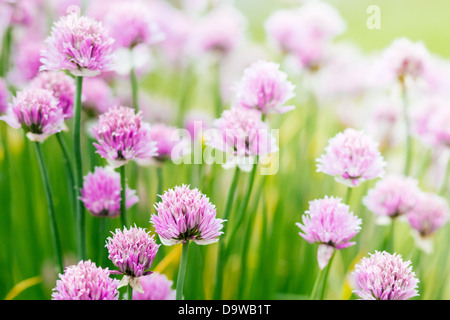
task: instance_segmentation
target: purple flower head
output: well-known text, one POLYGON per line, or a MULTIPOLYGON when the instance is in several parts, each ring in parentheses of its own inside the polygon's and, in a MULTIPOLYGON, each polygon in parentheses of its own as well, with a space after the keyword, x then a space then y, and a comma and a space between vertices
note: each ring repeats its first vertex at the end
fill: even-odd
POLYGON ((362 221, 349 210, 349 206, 343 204, 339 198, 325 196, 325 198, 311 201, 309 208, 302 217, 303 224, 297 223, 302 232, 299 233, 305 240, 312 244, 319 243, 318 256, 319 269, 323 269, 328 263, 335 249, 343 249, 356 244, 349 241, 359 232, 362 221))
MULTIPOLYGON (((93 173, 91 172, 84 177, 84 182, 80 198, 83 202, 88 210, 95 216, 102 217, 108 217, 113 218, 120 215, 121 186, 120 179, 120 174, 112 169, 111 167, 96 167, 93 173)), ((129 208, 139 201, 135 191, 128 188, 126 190, 126 207, 129 208)))
POLYGON ((164 34, 160 29, 158 25, 149 14, 151 7, 144 1, 136 0, 138 1, 126 2, 118 1, 114 2, 104 17, 105 25, 109 30, 111 35, 115 40, 115 46, 126 48, 133 48, 137 45, 142 44, 146 44, 151 45, 161 41, 165 38, 164 34))
POLYGON ((391 254, 385 251, 382 252, 376 251, 368 257, 364 257, 355 267, 355 270, 352 275, 355 286, 354 293, 364 300, 407 300, 418 295, 417 285, 419 281, 412 269, 410 261, 404 262, 400 254, 391 254))
POLYGON ((204 195, 197 189, 191 189, 186 185, 181 185, 167 191, 161 196, 161 201, 155 205, 157 213, 152 215, 151 221, 163 244, 169 246, 179 243, 184 243, 189 240, 196 242, 197 244, 204 245, 217 242, 219 237, 223 232, 219 231, 222 229, 224 220, 220 219, 216 219, 216 209, 214 205, 210 203, 209 198, 204 195))
POLYGON ((90 116, 95 117, 101 114, 106 112, 110 107, 118 104, 118 99, 114 97, 113 92, 111 88, 108 84, 103 78, 95 77, 91 77, 83 80, 82 97, 82 104, 83 108, 90 116))
POLYGON ((45 40, 47 47, 41 53, 42 70, 69 70, 73 75, 86 77, 95 76, 110 69, 113 61, 112 50, 112 46, 114 41, 109 35, 107 30, 101 24, 90 17, 84 16, 80 16, 78 10, 72 10, 53 25, 50 36, 45 40))
POLYGON ((200 138, 201 140, 206 129, 211 128, 212 122, 212 117, 207 113, 199 110, 197 111, 192 111, 187 114, 184 121, 184 127, 189 133, 192 140, 195 141, 200 138))
POLYGON ((156 244, 153 237, 145 229, 134 226, 128 229, 124 227, 123 231, 120 229, 116 229, 115 233, 111 232, 113 236, 107 238, 106 247, 109 253, 108 257, 119 270, 110 272, 114 274, 123 274, 124 276, 118 286, 119 288, 129 283, 133 288, 140 292, 143 292, 139 277, 147 275, 151 273, 149 270, 151 267, 160 245, 156 244))
POLYGON ((14 62, 19 80, 23 82, 27 82, 32 79, 38 75, 41 65, 40 58, 40 51, 44 48, 42 41, 31 37, 28 37, 18 42, 16 50, 21 54, 14 55, 14 62))
POLYGON ((113 106, 106 112, 100 115, 98 124, 93 127, 93 133, 98 142, 94 144, 97 149, 97 153, 108 160, 109 163, 115 168, 119 167, 125 164, 130 160, 135 160, 142 163, 149 162, 153 156, 157 156, 157 151, 156 142, 152 141, 150 135, 150 124, 141 121, 141 112, 135 115, 135 109, 122 106, 113 106))
POLYGON ((340 182, 350 187, 354 187, 359 185, 366 180, 382 177, 384 174, 385 161, 378 150, 378 145, 373 141, 371 137, 362 131, 358 131, 348 127, 344 132, 340 132, 334 137, 330 139, 323 155, 317 159, 317 171, 333 176, 335 176, 336 181, 340 182))
POLYGON ((242 78, 235 88, 237 97, 237 105, 246 108, 260 110, 263 114, 274 113, 284 113, 293 109, 295 106, 284 106, 285 103, 294 96, 294 90, 295 86, 287 80, 287 75, 279 69, 279 64, 261 60, 254 63, 249 67, 244 70, 244 74, 242 78))
POLYGON ((157 123, 152 125, 150 129, 150 136, 151 140, 156 142, 156 146, 158 150, 158 155, 154 157, 158 163, 162 163, 169 159, 177 159, 181 157, 189 151, 190 144, 184 143, 184 141, 179 139, 178 128, 161 123, 157 123))
POLYGON ((241 170, 246 171, 250 171, 253 165, 254 159, 278 151, 276 140, 267 124, 261 120, 261 113, 256 110, 236 107, 229 110, 225 110, 222 114, 221 118, 214 120, 214 130, 210 131, 206 138, 206 144, 225 153, 231 157, 228 162, 224 164, 224 168, 230 168, 238 165, 241 170))
POLYGON ((65 118, 71 118, 73 115, 73 103, 75 92, 75 87, 73 79, 71 77, 60 71, 47 71, 45 72, 41 72, 30 82, 30 87, 50 90, 58 101, 58 106, 62 111, 65 118))
POLYGON ((63 130, 64 126, 64 115, 58 105, 58 101, 53 95, 51 91, 44 89, 29 88, 17 93, 7 111, 6 115, 0 117, 0 120, 3 120, 16 129, 22 127, 31 141, 43 142, 49 136, 63 130))
POLYGON ((1 77, 0 79, 0 114, 2 114, 7 111, 9 99, 10 94, 9 91, 5 82, 1 77))
POLYGON ((176 300, 176 291, 172 289, 173 282, 168 279, 164 274, 152 273, 152 274, 144 276, 140 278, 143 289, 143 293, 137 291, 133 291, 133 300, 176 300))
POLYGON ((408 212, 407 217, 412 228, 417 231, 420 236, 424 238, 428 237, 435 233, 438 229, 448 221, 450 217, 449 207, 445 198, 433 193, 423 192, 418 198, 414 207, 408 212))
POLYGON ((393 175, 385 177, 377 182, 374 188, 370 189, 367 194, 363 199, 364 205, 371 211, 378 216, 383 216, 393 218, 407 214, 414 207, 421 192, 418 186, 418 182, 415 178, 393 175))
POLYGON ((117 289, 119 281, 110 277, 110 271, 106 268, 97 267, 95 263, 88 260, 86 261, 81 261, 76 265, 69 266, 65 269, 64 274, 60 275, 52 294, 52 300, 118 300, 119 296, 119 292, 117 289))

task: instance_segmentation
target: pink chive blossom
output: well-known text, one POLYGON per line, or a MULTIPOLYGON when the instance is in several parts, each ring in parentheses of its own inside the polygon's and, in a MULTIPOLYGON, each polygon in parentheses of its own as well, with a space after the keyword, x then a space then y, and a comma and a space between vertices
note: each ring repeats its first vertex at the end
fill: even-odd
POLYGON ((221 5, 214 8, 199 20, 193 31, 192 38, 192 45, 195 51, 216 53, 220 56, 225 56, 235 49, 242 40, 246 25, 246 21, 244 15, 237 9, 230 5, 221 5))
POLYGON ((425 252, 430 253, 433 251, 432 237, 443 225, 449 221, 450 215, 449 207, 446 199, 436 194, 428 192, 423 192, 418 198, 417 202, 413 208, 408 212, 407 216, 409 223, 412 228, 412 234, 418 247, 425 252))
POLYGON ((133 300, 176 300, 176 291, 172 289, 173 282, 168 279, 166 275, 157 273, 152 273, 152 274, 140 277, 143 289, 143 293, 137 291, 133 291, 133 300))
MULTIPOLYGON (((120 215, 121 186, 120 179, 120 174, 112 169, 111 167, 96 167, 93 172, 89 172, 84 178, 83 188, 81 190, 81 199, 86 207, 94 216, 115 218, 120 215)), ((138 202, 137 192, 126 187, 126 207, 129 208, 138 202)))
POLYGON ((366 207, 375 214, 380 217, 384 217, 395 218, 406 215, 411 209, 413 209, 421 192, 418 186, 418 181, 414 178, 395 175, 389 175, 378 181, 374 187, 368 191, 367 195, 363 198, 363 202, 366 207))
POLYGON ((65 118, 71 118, 73 115, 73 104, 75 93, 75 85, 73 79, 62 71, 44 71, 46 72, 41 72, 30 82, 30 87, 39 88, 50 90, 53 94, 58 100, 58 107, 61 108, 65 118))
POLYGON ((45 41, 46 47, 41 53, 42 70, 69 70, 73 75, 86 77, 95 76, 104 71, 108 71, 112 66, 113 59, 112 52, 112 46, 114 41, 109 35, 107 29, 104 28, 101 23, 88 16, 80 16, 77 10, 72 10, 67 15, 63 16, 54 24, 50 35, 45 41))
POLYGON ((147 163, 151 161, 151 158, 157 155, 157 151, 156 142, 151 140, 150 133, 150 125, 142 120, 141 112, 135 115, 135 109, 122 106, 113 106, 107 112, 100 115, 98 123, 91 129, 97 141, 94 145, 97 149, 97 152, 111 164, 115 168, 122 166, 131 160, 135 160, 141 163, 147 163))
POLYGON ((160 29, 158 24, 154 21, 149 13, 151 8, 146 1, 135 0, 137 1, 125 2, 119 1, 113 2, 113 3, 104 17, 105 25, 110 32, 111 37, 115 39, 115 46, 118 47, 131 49, 138 45, 143 44, 151 45, 161 41, 166 37, 160 29))
POLYGON ((18 42, 16 50, 20 53, 13 57, 17 76, 19 82, 27 82, 37 76, 39 72, 41 65, 40 56, 40 52, 44 47, 42 41, 28 36, 27 38, 22 39, 18 42))
POLYGON ((212 121, 211 115, 201 110, 194 110, 189 112, 186 116, 184 120, 184 127, 189 133, 192 141, 197 141, 198 139, 202 139, 205 132, 208 129, 212 126, 212 121))
POLYGON ((128 284, 138 291, 143 293, 143 289, 139 278, 152 273, 149 270, 151 267, 160 245, 156 244, 154 240, 154 236, 149 234, 145 229, 134 226, 128 229, 124 226, 123 231, 117 228, 112 234, 112 237, 108 237, 106 243, 106 247, 109 253, 108 257, 119 270, 114 270, 110 272, 113 274, 123 274, 124 276, 120 282, 118 288, 128 284))
POLYGON ((64 129, 64 115, 62 111, 58 106, 58 101, 53 95, 51 91, 44 89, 29 88, 22 91, 19 91, 13 99, 11 104, 8 108, 6 115, 0 117, 0 120, 4 120, 12 127, 17 129, 22 127, 25 131, 28 138, 32 141, 43 142, 47 137, 64 129))
POLYGON ((4 80, 0 78, 0 114, 2 114, 6 111, 8 107, 9 99, 10 94, 6 84, 4 80))
POLYGON ((325 152, 321 157, 317 159, 317 171, 330 175, 335 177, 336 181, 344 184, 349 187, 355 187, 368 180, 384 176, 384 168, 386 164, 378 149, 378 144, 373 141, 372 138, 363 131, 359 131, 352 128, 348 128, 329 140, 328 146, 325 148, 325 152))
POLYGON ((108 268, 97 267, 95 263, 88 260, 86 261, 81 261, 76 265, 69 266, 65 269, 64 274, 60 275, 52 294, 52 300, 118 300, 119 296, 119 292, 117 289, 119 281, 110 277, 110 272, 108 268))
POLYGON ((311 201, 308 209, 302 217, 302 223, 295 223, 301 229, 300 236, 310 243, 319 243, 317 259, 321 270, 327 265, 335 249, 340 250, 356 244, 349 241, 360 231, 362 220, 349 211, 349 206, 342 203, 340 198, 330 197, 326 196, 325 198, 311 201))
POLYGON ((169 159, 175 160, 180 158, 189 152, 190 142, 188 145, 185 141, 178 131, 178 128, 162 123, 156 123, 151 126, 150 131, 150 139, 156 142, 156 146, 158 150, 158 154, 154 157, 157 163, 162 163, 169 159))
POLYGON ((106 112, 111 107, 119 103, 119 99, 114 96, 112 88, 108 84, 103 78, 95 77, 91 77, 83 80, 82 95, 82 105, 83 109, 88 115, 92 117, 96 117, 101 114, 106 112))
POLYGON ((419 282, 415 274, 412 270, 411 261, 403 261, 401 255, 395 253, 391 254, 385 251, 381 252, 375 250, 375 253, 363 258, 356 266, 352 275, 356 290, 352 291, 363 300, 407 300, 419 295, 417 290, 419 282))
POLYGON ((259 60, 244 70, 244 74, 242 78, 237 84, 235 88, 236 94, 237 105, 246 108, 260 110, 263 114, 274 113, 284 113, 293 109, 295 106, 285 106, 284 104, 295 95, 294 90, 295 86, 291 82, 287 80, 287 74, 279 69, 279 64, 263 60, 259 60))
POLYGON ((157 213, 152 215, 151 222, 164 245, 169 246, 188 241, 193 241, 200 245, 204 245, 217 242, 219 237, 223 232, 219 231, 222 229, 224 220, 216 218, 216 209, 214 205, 210 203, 209 198, 204 195, 197 189, 191 189, 186 185, 182 185, 170 189, 160 196, 162 200, 155 205, 157 213))
POLYGON ((279 151, 276 141, 267 124, 261 120, 262 114, 256 110, 236 107, 229 110, 225 110, 222 114, 221 118, 214 120, 214 128, 208 131, 206 144, 227 154, 228 161, 222 166, 227 169, 237 166, 244 171, 250 171, 257 158, 279 151))

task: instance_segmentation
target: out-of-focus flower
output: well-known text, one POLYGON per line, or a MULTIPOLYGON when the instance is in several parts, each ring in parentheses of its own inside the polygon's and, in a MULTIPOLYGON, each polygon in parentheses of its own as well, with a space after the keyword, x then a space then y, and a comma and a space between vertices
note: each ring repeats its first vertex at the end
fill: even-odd
POLYGON ((231 5, 222 5, 216 7, 202 17, 194 28, 192 42, 194 52, 210 52, 219 54, 219 56, 225 56, 235 48, 242 40, 246 25, 246 21, 244 15, 231 5))
POLYGON ((418 186, 418 182, 415 178, 393 175, 389 175, 377 182, 374 188, 370 189, 367 194, 363 199, 363 203, 368 209, 381 218, 396 218, 407 214, 412 209, 413 209, 421 192, 418 186))
POLYGON ((149 270, 151 267, 160 245, 156 244, 153 237, 145 229, 134 226, 129 228, 117 229, 112 237, 108 237, 106 247, 109 253, 108 257, 119 270, 112 270, 111 274, 123 274, 124 276, 120 282, 118 288, 129 284, 139 292, 144 292, 140 281, 140 277, 150 274, 149 270))
POLYGON ((412 228, 413 228, 412 233, 418 247, 428 253, 433 252, 433 246, 431 240, 431 236, 443 225, 449 221, 450 215, 449 207, 446 199, 436 194, 428 192, 424 192, 417 197, 417 201, 413 208, 408 212, 407 217, 412 228))
POLYGON ((222 229, 224 220, 216 218, 216 209, 214 205, 210 203, 209 198, 204 195, 197 189, 191 189, 186 185, 181 185, 167 191, 161 196, 161 201, 155 205, 157 213, 152 215, 151 221, 163 244, 169 246, 188 241, 193 241, 198 244, 204 245, 217 242, 219 237, 223 232, 219 231, 222 229))
POLYGON ((143 164, 150 162, 152 157, 157 156, 157 151, 156 142, 151 140, 150 133, 150 124, 141 121, 141 113, 135 114, 135 109, 122 106, 113 106, 105 113, 100 115, 98 123, 91 129, 98 143, 94 143, 98 153, 103 157, 115 168, 119 167, 127 163, 128 161, 133 160, 143 164))
POLYGON ((211 147, 226 153, 227 157, 232 157, 222 166, 227 169, 237 166, 244 171, 250 171, 256 162, 257 158, 278 151, 276 140, 267 124, 261 120, 261 113, 256 110, 236 107, 229 110, 225 110, 222 114, 221 118, 214 120, 214 129, 209 129, 206 138, 206 144, 211 147))
POLYGON ((158 154, 154 158, 158 163, 162 163, 169 159, 175 160, 181 158, 186 154, 190 152, 190 140, 188 144, 179 133, 178 128, 168 125, 161 123, 156 123, 151 126, 150 131, 150 139, 156 142, 156 146, 158 150, 158 154))
POLYGON ((4 80, 0 78, 0 114, 2 114, 6 111, 8 107, 9 97, 10 96, 9 91, 6 84, 4 80))
POLYGON ((40 52, 44 47, 43 43, 39 40, 29 37, 20 40, 17 44, 17 48, 16 49, 19 54, 13 56, 15 68, 14 72, 18 83, 27 82, 37 76, 39 72, 41 65, 40 56, 40 52))
POLYGON ((259 60, 244 70, 244 74, 242 78, 237 84, 235 88, 236 94, 236 102, 238 106, 250 109, 256 109, 260 111, 264 114, 275 113, 284 113, 293 109, 295 106, 285 106, 285 103, 295 95, 294 90, 295 86, 287 79, 287 74, 279 69, 279 64, 263 60, 259 60))
POLYGON ((118 99, 114 96, 112 88, 108 84, 103 78, 95 77, 83 79, 82 96, 82 106, 85 111, 92 117, 96 117, 101 114, 106 112, 109 108, 113 106, 118 105, 118 99))
POLYGON ((117 289, 119 281, 110 277, 110 271, 106 268, 97 267, 95 263, 88 260, 86 261, 81 261, 76 265, 69 266, 65 269, 64 274, 60 275, 52 294, 52 300, 118 300, 119 296, 119 292, 117 289))
POLYGON ((50 90, 53 94, 58 100, 58 107, 61 108, 65 118, 71 118, 73 115, 73 104, 75 92, 75 86, 74 82, 72 78, 61 71, 44 71, 46 72, 41 72, 30 82, 30 87, 50 90))
POLYGON ((336 9, 332 6, 326 3, 319 1, 307 1, 297 9, 291 10, 282 9, 273 13, 268 19, 265 26, 269 39, 279 47, 283 52, 292 54, 297 57, 302 66, 309 70, 315 70, 320 67, 323 58, 331 41, 346 30, 346 24, 336 9))
MULTIPOLYGON (((83 188, 81 190, 81 199, 87 208, 94 216, 115 218, 120 214, 121 187, 120 174, 112 169, 111 167, 96 167, 93 172, 89 172, 84 178, 83 188)), ((135 191, 128 188, 126 188, 126 207, 129 208, 139 201, 135 191)))
POLYGON ((188 113, 185 118, 184 123, 184 127, 189 133, 193 141, 197 141, 199 139, 203 139, 204 131, 212 126, 212 118, 209 113, 199 110, 193 110, 188 113))
POLYGON ((153 273, 152 274, 140 277, 143 290, 143 294, 137 291, 133 291, 133 300, 176 300, 176 291, 172 289, 173 282, 168 279, 165 274, 153 273))
POLYGON ((154 21, 149 13, 151 7, 144 1, 136 0, 129 2, 117 1, 113 2, 104 18, 105 27, 107 27, 110 32, 111 37, 115 39, 114 46, 131 49, 138 45, 142 44, 151 45, 161 41, 166 37, 160 29, 158 24, 154 21))
POLYGON ((325 198, 311 201, 309 208, 302 217, 303 224, 297 222, 297 226, 303 231, 298 234, 311 244, 319 243, 318 255, 317 256, 320 269, 323 269, 328 263, 335 249, 344 249, 356 243, 349 241, 359 232, 362 221, 349 210, 349 206, 343 204, 339 198, 325 196, 325 198))
POLYGON ((109 35, 107 29, 103 27, 101 23, 94 20, 93 18, 85 16, 81 16, 74 10, 62 17, 53 26, 50 36, 45 41, 46 47, 41 53, 41 70, 69 70, 73 75, 86 77, 99 75, 102 71, 108 71, 111 67, 113 62, 112 47, 114 41, 109 35))
POLYGON ((335 177, 336 181, 340 182, 350 187, 355 187, 367 180, 382 177, 384 173, 385 162, 377 148, 378 146, 371 137, 362 131, 358 131, 352 128, 347 128, 342 132, 338 133, 335 137, 331 138, 325 152, 321 157, 317 159, 317 171, 322 172, 335 177))
POLYGON ((417 285, 419 281, 412 269, 410 261, 403 262, 401 255, 395 253, 393 254, 384 251, 382 252, 377 251, 369 257, 365 257, 355 266, 355 270, 352 274, 355 286, 354 293, 364 300, 407 300, 418 295, 417 285))
POLYGON ((13 99, 11 105, 8 107, 6 115, 0 117, 0 120, 4 120, 12 127, 17 129, 22 127, 31 141, 43 142, 47 137, 64 129, 64 115, 62 111, 58 106, 58 101, 53 95, 51 91, 45 89, 29 88, 18 92, 13 99))

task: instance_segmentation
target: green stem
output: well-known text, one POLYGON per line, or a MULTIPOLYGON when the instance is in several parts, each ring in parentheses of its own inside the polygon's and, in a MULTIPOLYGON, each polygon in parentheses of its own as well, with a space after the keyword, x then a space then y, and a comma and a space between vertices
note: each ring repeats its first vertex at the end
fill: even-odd
POLYGON ((223 109, 222 103, 223 103, 222 99, 221 90, 221 83, 220 70, 221 64, 220 66, 220 61, 218 61, 214 69, 215 85, 213 93, 214 92, 215 93, 214 97, 215 101, 214 101, 216 117, 220 117, 221 114, 223 109))
POLYGON ((156 202, 158 202, 158 195, 162 195, 163 191, 163 169, 162 165, 156 167, 157 180, 157 191, 156 202))
POLYGON ((125 165, 120 166, 120 174, 121 188, 120 213, 121 221, 123 226, 126 227, 128 226, 126 214, 126 180, 125 169, 125 165))
POLYGON ((447 162, 444 176, 439 189, 439 195, 444 196, 447 189, 447 186, 450 175, 450 162, 448 159, 447 162))
POLYGON ((317 295, 318 288, 324 274, 324 269, 323 269, 321 270, 320 270, 316 278, 311 295, 310 296, 310 300, 315 300, 317 295))
POLYGON ((347 189, 345 197, 345 204, 349 205, 350 204, 351 196, 353 188, 349 187, 347 187, 347 189))
POLYGON ((74 181, 73 166, 72 166, 70 154, 62 133, 58 132, 56 135, 59 144, 62 152, 63 154, 63 159, 65 167, 66 174, 66 178, 69 186, 69 191, 70 195, 69 199, 71 206, 73 214, 75 214, 75 208, 74 210, 76 200, 74 186, 74 181))
POLYGON ((133 289, 130 284, 128 284, 127 289, 127 296, 128 300, 133 300, 133 289))
POLYGON ((182 300, 183 298, 183 290, 184 282, 186 271, 188 255, 189 245, 189 240, 186 240, 183 244, 181 257, 176 287, 176 300, 182 300))
POLYGON ((333 259, 335 255, 336 250, 334 250, 332 255, 326 267, 325 266, 325 271, 322 284, 321 290, 319 295, 319 299, 322 300, 324 299, 326 285, 329 272, 333 259))
MULTIPOLYGON (((214 294, 214 299, 218 300, 221 296, 222 292, 224 263, 223 264, 224 257, 225 241, 219 241, 218 254, 217 266, 216 277, 216 282, 214 294)), ((236 167, 231 185, 229 191, 224 212, 223 219, 228 221, 224 225, 222 230, 226 237, 226 231, 234 197, 239 178, 239 174, 240 172, 239 167, 236 167)))
POLYGON ((60 273, 63 273, 64 267, 62 253, 57 225, 52 192, 50 181, 41 146, 39 142, 35 142, 35 147, 38 159, 40 169, 45 191, 51 227, 52 236, 56 262, 59 268, 60 273))
POLYGON ((83 77, 77 75, 76 80, 76 88, 74 104, 74 133, 73 137, 75 174, 75 193, 76 201, 77 223, 77 233, 78 255, 79 260, 85 260, 86 256, 86 246, 85 223, 85 215, 84 206, 80 199, 80 191, 82 187, 83 174, 82 169, 81 135, 81 101, 83 77))
POLYGON ((130 73, 130 77, 132 93, 132 100, 133 108, 137 109, 135 110, 137 111, 139 110, 139 106, 138 87, 138 83, 136 75, 134 68, 131 68, 130 73))
POLYGON ((3 38, 2 48, 0 60, 0 77, 5 77, 9 70, 10 66, 10 56, 11 52, 12 36, 12 27, 10 24, 5 31, 3 38))
POLYGON ((406 85, 402 80, 401 85, 402 93, 403 105, 403 109, 406 131, 406 148, 405 163, 404 172, 405 176, 408 176, 410 172, 411 163, 412 151, 412 138, 410 134, 410 126, 408 112, 408 103, 406 85))
POLYGON ((395 224, 396 218, 392 218, 391 221, 390 231, 388 232, 387 236, 388 238, 386 242, 386 251, 392 254, 393 252, 394 254, 394 240, 395 228, 395 224))

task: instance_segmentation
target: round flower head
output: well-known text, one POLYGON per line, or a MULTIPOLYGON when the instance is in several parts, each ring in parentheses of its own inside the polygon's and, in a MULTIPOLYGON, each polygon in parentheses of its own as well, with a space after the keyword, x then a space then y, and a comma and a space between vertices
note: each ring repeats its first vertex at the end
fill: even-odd
POLYGON ((18 128, 22 127, 26 132, 29 139, 33 141, 43 142, 49 136, 64 129, 64 115, 58 105, 58 101, 53 95, 51 91, 44 89, 29 88, 17 93, 7 111, 6 115, 0 117, 0 120, 3 120, 14 128, 18 128))
MULTIPOLYGON (((86 207, 94 216, 115 218, 120 214, 121 187, 120 178, 120 174, 112 169, 111 167, 96 167, 93 173, 91 172, 84 177, 84 182, 80 198, 86 207)), ((126 207, 129 208, 139 201, 135 191, 128 188, 126 190, 126 207)))
POLYGON ((141 121, 141 112, 135 115, 135 109, 122 106, 113 106, 105 113, 100 115, 98 124, 93 127, 93 133, 98 142, 94 144, 97 149, 97 153, 108 160, 109 163, 115 168, 119 167, 125 164, 130 160, 135 160, 142 163, 149 162, 153 156, 157 156, 157 151, 156 142, 152 141, 150 137, 150 124, 141 121))
POLYGON ((355 285, 354 293, 364 300, 407 300, 418 295, 417 285, 418 281, 412 269, 410 261, 404 262, 400 254, 391 254, 385 251, 381 252, 375 251, 375 253, 363 258, 360 263, 355 266, 355 270, 352 275, 355 285))
POLYGON ((423 250, 428 253, 432 252, 433 248, 431 240, 431 236, 443 225, 449 220, 450 216, 449 207, 445 198, 433 193, 424 192, 418 197, 417 202, 413 208, 408 212, 407 217, 412 228, 413 233, 412 233, 417 245, 423 250))
POLYGON ((49 71, 45 72, 41 72, 31 81, 30 86, 36 88, 40 88, 50 90, 53 94, 58 100, 58 106, 62 111, 65 118, 71 118, 73 115, 73 103, 75 92, 75 87, 73 79, 71 77, 60 71, 49 71))
POLYGON ((0 80, 0 114, 2 114, 6 111, 8 107, 9 95, 9 91, 4 80, 1 77, 0 80))
POLYGON ((114 97, 113 92, 111 88, 104 79, 97 77, 91 77, 83 80, 82 97, 82 104, 83 110, 87 112, 89 116, 96 117, 101 114, 106 112, 110 107, 118 104, 118 99, 114 97))
POLYGON ((216 209, 214 205, 209 202, 209 198, 204 195, 196 188, 191 190, 188 185, 181 185, 167 191, 161 196, 161 200, 155 206, 158 215, 152 214, 151 221, 163 244, 169 246, 180 243, 184 243, 189 240, 201 245, 217 242, 219 237, 223 232, 219 231, 222 229, 224 220, 220 219, 216 219, 216 209))
POLYGON ((156 146, 158 150, 158 155, 154 157, 158 163, 162 163, 168 159, 176 159, 180 158, 189 151, 189 147, 190 145, 179 139, 178 130, 177 128, 161 123, 153 124, 150 130, 150 136, 151 140, 156 142, 156 146))
POLYGON ((95 263, 94 263, 89 260, 85 261, 81 261, 76 265, 69 266, 65 269, 64 274, 60 275, 52 294, 52 300, 118 300, 119 296, 119 292, 117 289, 119 281, 110 277, 110 272, 108 268, 104 269, 97 267, 95 263))
POLYGON ((242 108, 233 108, 223 112, 221 118, 215 120, 214 123, 215 130, 208 131, 206 144, 214 148, 226 153, 226 155, 232 157, 222 166, 227 169, 238 165, 241 170, 246 171, 250 171, 256 158, 278 151, 275 138, 270 132, 270 128, 261 119, 261 113, 257 110, 242 108))
POLYGON ((363 202, 366 207, 375 214, 380 217, 385 217, 394 218, 405 215, 414 207, 421 192, 418 186, 417 180, 411 177, 407 177, 392 175, 385 177, 376 183, 375 188, 370 189, 367 195, 363 198, 363 202))
POLYGON ((133 300, 176 300, 176 291, 172 289, 173 282, 168 279, 164 274, 152 273, 152 274, 141 277, 141 282, 143 289, 143 293, 137 291, 133 291, 133 300))
POLYGON ((284 106, 285 103, 294 96, 294 90, 295 86, 287 80, 287 74, 279 70, 279 65, 275 63, 266 61, 260 60, 244 70, 244 75, 236 87, 237 105, 251 109, 256 109, 260 111, 264 114, 273 113, 283 113, 292 110, 295 106, 284 106))
POLYGON ((114 41, 108 34, 108 31, 100 23, 89 17, 79 15, 79 8, 70 7, 68 14, 62 17, 54 24, 50 35, 46 40, 46 47, 41 53, 42 70, 67 70, 76 76, 95 76, 110 69, 113 60, 112 53, 112 45, 114 41))
POLYGON ((154 236, 151 236, 145 229, 134 226, 128 229, 124 227, 123 231, 120 229, 116 229, 115 233, 111 232, 113 236, 107 239, 106 247, 109 253, 108 257, 120 271, 111 271, 112 274, 123 274, 124 276, 120 282, 118 288, 128 284, 138 291, 144 292, 139 277, 147 275, 151 273, 150 269, 158 250, 159 246, 154 240, 154 236))
POLYGON ((118 1, 114 2, 104 17, 105 25, 110 31, 111 36, 115 39, 115 45, 119 47, 128 48, 132 48, 140 44, 146 44, 150 45, 158 42, 164 39, 164 35, 159 28, 158 24, 154 21, 149 14, 150 8, 146 2, 137 0, 137 1, 126 2, 118 1))
POLYGON ((40 52, 43 48, 43 44, 41 40, 37 40, 31 37, 28 37, 18 42, 16 50, 21 54, 14 55, 14 62, 16 69, 18 80, 22 82, 27 82, 34 78, 38 74, 41 65, 40 58, 40 52))
POLYGON ((359 185, 364 181, 384 176, 384 171, 385 163, 383 158, 378 150, 378 145, 373 141, 371 137, 363 132, 348 127, 344 132, 340 132, 334 137, 330 139, 323 155, 317 159, 317 171, 322 172, 335 177, 336 181, 340 182, 350 187, 354 187, 359 185))
POLYGON ((310 202, 309 210, 304 212, 307 214, 302 216, 302 220, 303 224, 297 223, 302 232, 299 233, 305 240, 312 244, 319 243, 318 256, 319 269, 323 269, 328 263, 335 249, 343 249, 356 244, 349 240, 359 232, 362 221, 349 211, 349 206, 343 204, 339 198, 327 197, 310 202))

